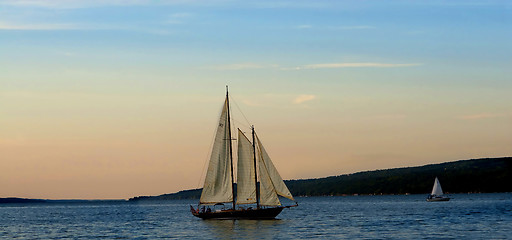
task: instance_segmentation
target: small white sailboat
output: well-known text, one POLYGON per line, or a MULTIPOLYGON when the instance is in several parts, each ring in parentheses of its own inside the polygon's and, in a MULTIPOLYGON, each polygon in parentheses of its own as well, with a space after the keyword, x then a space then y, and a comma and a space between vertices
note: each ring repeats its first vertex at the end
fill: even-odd
POLYGON ((430 193, 426 200, 426 201, 430 202, 441 201, 448 201, 451 199, 447 197, 443 197, 443 192, 439 181, 437 177, 436 176, 435 180, 431 194, 430 193))
POLYGON ((238 131, 238 139, 233 139, 231 132, 231 120, 229 104, 229 96, 226 91, 226 97, 218 125, 207 172, 198 208, 190 207, 191 212, 194 216, 204 219, 273 219, 285 208, 295 207, 299 204, 283 206, 278 197, 279 196, 295 201, 292 195, 277 171, 264 148, 253 127, 251 127, 252 143, 239 128, 238 131), (237 183, 235 188, 232 144, 234 140, 238 141, 237 183), (211 210, 216 206, 222 206, 222 210, 211 210), (230 207, 226 209, 225 203, 229 203, 230 207))

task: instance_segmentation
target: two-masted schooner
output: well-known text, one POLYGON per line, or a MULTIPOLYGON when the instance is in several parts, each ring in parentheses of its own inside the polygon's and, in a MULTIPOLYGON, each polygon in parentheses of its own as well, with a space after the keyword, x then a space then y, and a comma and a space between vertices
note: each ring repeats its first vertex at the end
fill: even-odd
POLYGON ((232 138, 231 121, 228 92, 226 87, 226 97, 215 136, 208 167, 199 204, 197 209, 190 205, 190 210, 194 216, 204 219, 273 219, 285 208, 298 206, 297 202, 293 205, 283 206, 279 200, 279 196, 295 201, 264 148, 253 127, 251 127, 252 143, 239 128, 237 139, 232 138), (235 186, 233 167, 233 144, 234 140, 238 141, 237 155, 238 157, 236 187, 235 186), (214 209, 219 205, 224 206, 220 209, 214 209), (224 204, 232 205, 226 208, 224 204))

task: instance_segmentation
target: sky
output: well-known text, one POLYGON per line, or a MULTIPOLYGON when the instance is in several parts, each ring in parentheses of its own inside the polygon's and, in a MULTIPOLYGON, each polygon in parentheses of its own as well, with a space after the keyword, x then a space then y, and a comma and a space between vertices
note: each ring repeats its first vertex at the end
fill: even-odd
POLYGON ((283 179, 316 178, 371 170, 413 166, 476 158, 512 156, 512 3, 508 1, 397 1, 293 1, 177 0, 161 1, 139 0, 84 1, 74 0, 0 0, 0 197, 18 197, 52 199, 123 199, 143 195, 157 195, 202 187, 211 144, 225 95, 225 87, 229 85, 235 126, 244 129, 253 124, 283 179))

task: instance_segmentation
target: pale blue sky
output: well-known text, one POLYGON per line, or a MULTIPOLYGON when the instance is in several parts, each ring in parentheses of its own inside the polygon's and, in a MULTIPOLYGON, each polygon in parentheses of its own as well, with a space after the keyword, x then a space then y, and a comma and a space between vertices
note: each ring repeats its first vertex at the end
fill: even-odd
POLYGON ((158 194, 196 187, 222 101, 225 85, 230 85, 233 98, 256 127, 284 179, 316 177, 367 170, 416 165, 480 157, 511 156, 512 128, 512 3, 508 1, 189 1, 124 1, 32 0, 12 1, 0 0, 0 150, 4 155, 0 165, 0 196, 72 198, 125 198, 137 195, 158 194))

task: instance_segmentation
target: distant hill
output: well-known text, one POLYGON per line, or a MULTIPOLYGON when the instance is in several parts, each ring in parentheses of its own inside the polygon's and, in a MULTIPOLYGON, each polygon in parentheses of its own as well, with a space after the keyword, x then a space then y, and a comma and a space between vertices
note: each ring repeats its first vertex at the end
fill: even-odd
MULTIPOLYGON (((512 157, 505 157, 501 158, 492 158, 465 160, 430 165, 361 172, 323 178, 284 181, 294 196, 315 196, 338 195, 367 194, 428 194, 431 190, 436 176, 438 177, 445 193, 512 192, 512 157)), ((195 199, 200 197, 201 189, 191 189, 169 194, 165 194, 157 196, 140 196, 129 199, 130 201, 149 200, 195 199)))
POLYGON ((293 180, 285 182, 294 196, 313 196, 332 195, 355 194, 401 194, 412 193, 410 194, 430 193, 436 176, 438 177, 445 193, 468 193, 491 192, 512 192, 512 157, 494 158, 466 160, 421 166, 362 172, 351 174, 316 179, 300 180, 293 180))
POLYGON ((7 203, 42 203, 46 202, 45 200, 37 199, 33 199, 19 198, 12 197, 8 198, 0 198, 0 204, 7 203))

